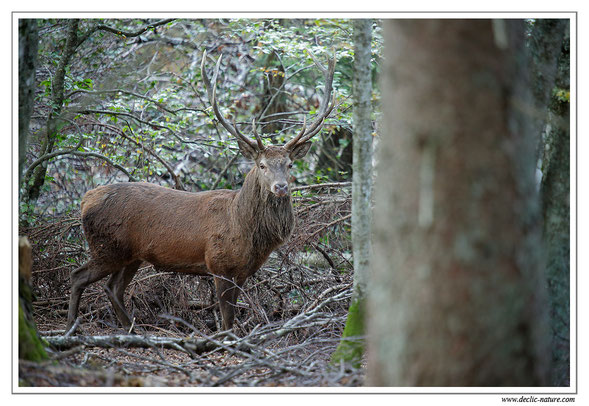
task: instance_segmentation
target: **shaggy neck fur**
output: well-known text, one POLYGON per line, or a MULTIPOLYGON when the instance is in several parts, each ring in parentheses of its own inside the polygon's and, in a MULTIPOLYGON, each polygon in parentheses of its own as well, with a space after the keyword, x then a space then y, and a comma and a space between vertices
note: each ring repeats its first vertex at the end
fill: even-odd
POLYGON ((235 214, 234 218, 235 224, 242 232, 243 236, 251 241, 255 250, 271 251, 284 242, 290 235, 294 226, 294 218, 290 195, 282 197, 277 197, 261 185, 258 178, 258 169, 254 166, 245 179, 244 184, 236 198, 235 214))

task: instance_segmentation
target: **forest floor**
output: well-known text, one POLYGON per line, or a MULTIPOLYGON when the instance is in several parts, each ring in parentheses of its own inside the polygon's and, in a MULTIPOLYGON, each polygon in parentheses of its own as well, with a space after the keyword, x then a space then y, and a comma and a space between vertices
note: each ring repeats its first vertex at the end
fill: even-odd
MULTIPOLYGON (((337 344, 337 340, 321 335, 321 331, 315 331, 312 337, 292 331, 289 335, 298 336, 299 343, 293 342, 298 339, 291 337, 285 340, 270 340, 254 350, 230 345, 225 348, 214 345, 212 350, 197 354, 190 354, 185 351, 166 348, 127 348, 120 346, 105 348, 81 345, 61 351, 51 351, 49 361, 37 363, 20 360, 19 365, 19 386, 48 387, 210 387, 290 387, 331 386, 361 386, 364 380, 364 368, 356 369, 342 366, 333 366, 329 359, 337 344)), ((118 329, 98 327, 96 322, 89 328, 85 325, 83 337, 116 337, 122 333, 118 329)), ((155 334, 151 331, 142 336, 169 337, 169 334, 155 334)))

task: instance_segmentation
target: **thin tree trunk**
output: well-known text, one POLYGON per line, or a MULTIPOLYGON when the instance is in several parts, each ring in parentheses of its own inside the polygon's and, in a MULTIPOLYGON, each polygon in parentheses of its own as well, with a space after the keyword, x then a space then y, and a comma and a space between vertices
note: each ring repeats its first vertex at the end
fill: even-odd
POLYGON ((385 48, 382 89, 384 126, 377 173, 374 241, 375 257, 369 292, 369 321, 368 384, 376 386, 532 386, 546 384, 546 323, 543 305, 539 210, 534 180, 535 152, 531 118, 524 115, 531 100, 525 65, 523 21, 455 20, 401 20, 384 22, 385 48))
POLYGON ((354 108, 353 176, 352 193, 352 237, 354 264, 354 289, 347 321, 342 340, 332 359, 336 362, 343 361, 359 366, 364 352, 364 342, 361 338, 364 334, 365 305, 367 277, 371 259, 372 183, 373 170, 372 161, 372 133, 371 106, 372 94, 371 61, 372 20, 354 20, 354 69, 353 92, 355 101, 354 108))
MULTIPOLYGON (((53 106, 48 118, 46 126, 46 136, 43 140, 41 147, 40 155, 50 154, 53 149, 57 135, 60 115, 61 115, 63 107, 65 87, 65 76, 67 68, 79 44, 78 32, 79 20, 73 19, 68 21, 66 43, 58 64, 53 80, 52 87, 52 102, 53 106)), ((29 183, 27 178, 27 199, 30 201, 36 201, 39 196, 40 192, 45 180, 48 162, 44 161, 36 167, 31 176, 32 178, 29 183)))
POLYGON ((23 166, 26 156, 28 140, 30 118, 32 110, 35 84, 35 75, 38 47, 38 34, 37 21, 33 19, 20 19, 19 22, 19 187, 22 181, 23 166))

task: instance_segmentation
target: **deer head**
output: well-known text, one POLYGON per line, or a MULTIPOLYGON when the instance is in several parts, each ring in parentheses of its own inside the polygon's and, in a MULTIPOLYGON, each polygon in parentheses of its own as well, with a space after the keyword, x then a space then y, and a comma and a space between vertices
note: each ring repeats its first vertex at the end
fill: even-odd
POLYGON ((308 51, 315 63, 325 75, 325 94, 316 119, 308 128, 306 124, 306 118, 304 118, 301 131, 292 139, 284 145, 273 145, 265 146, 256 129, 256 119, 252 119, 252 130, 255 140, 242 134, 235 125, 235 119, 231 125, 220 112, 216 102, 216 84, 222 56, 217 61, 213 77, 213 86, 207 75, 205 69, 206 53, 205 49, 203 56, 201 67, 202 76, 213 111, 218 120, 236 139, 242 155, 255 162, 255 167, 251 170, 257 174, 261 186, 277 197, 284 197, 289 195, 289 171, 294 161, 304 157, 310 149, 311 143, 310 139, 322 129, 325 120, 334 108, 335 102, 335 94, 331 98, 333 78, 335 69, 335 57, 330 58, 328 62, 328 68, 323 67, 316 59, 312 53, 308 51))

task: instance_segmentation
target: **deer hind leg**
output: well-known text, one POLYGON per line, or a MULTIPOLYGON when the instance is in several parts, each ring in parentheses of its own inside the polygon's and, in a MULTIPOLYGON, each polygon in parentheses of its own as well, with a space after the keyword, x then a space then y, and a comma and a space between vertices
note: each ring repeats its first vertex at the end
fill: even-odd
POLYGON ((231 330, 234 322, 235 305, 237 300, 242 283, 237 283, 232 280, 220 277, 215 277, 215 281, 216 291, 222 318, 223 330, 231 330))
POLYGON ((119 270, 121 266, 98 262, 93 259, 71 272, 71 289, 66 330, 67 333, 73 326, 77 316, 80 300, 83 293, 87 286, 119 270))
POLYGON ((129 315, 126 310, 124 304, 124 292, 136 273, 142 261, 137 261, 127 265, 120 271, 112 274, 105 286, 105 290, 118 319, 126 330, 130 330, 132 324, 129 315))

